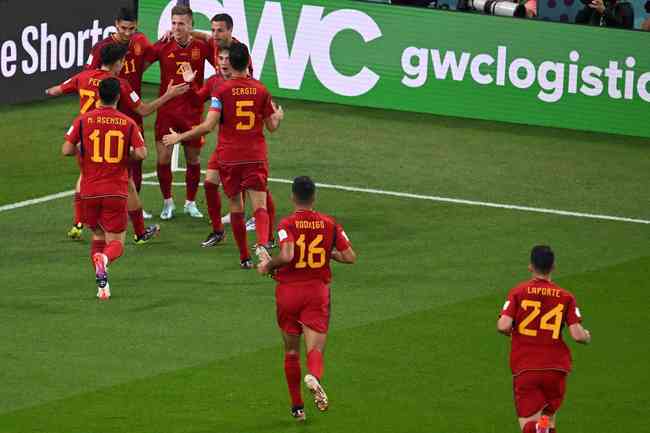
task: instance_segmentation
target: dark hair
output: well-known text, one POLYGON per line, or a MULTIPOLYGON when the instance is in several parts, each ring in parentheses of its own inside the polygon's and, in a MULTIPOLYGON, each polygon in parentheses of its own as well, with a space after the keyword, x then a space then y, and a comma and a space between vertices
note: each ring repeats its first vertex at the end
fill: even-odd
POLYGON ((650 13, 650 0, 645 3, 645 10, 649 15, 650 13))
POLYGON ((99 93, 101 101, 103 105, 113 105, 116 101, 120 93, 120 83, 119 79, 114 77, 110 77, 105 79, 100 82, 99 89, 99 93))
POLYGON ((188 6, 184 5, 177 5, 172 8, 171 15, 185 15, 189 16, 193 19, 193 13, 192 9, 188 6))
POLYGON ((118 21, 126 21, 133 22, 137 21, 137 15, 134 10, 128 8, 122 7, 124 8, 120 8, 116 16, 115 20, 118 21))
POLYGON ((217 14, 212 17, 211 21, 214 22, 218 22, 222 21, 226 23, 226 26, 229 31, 233 28, 233 20, 232 18, 229 14, 223 13, 219 14, 217 14))
POLYGON ((240 43, 233 43, 230 47, 230 62, 233 69, 239 72, 245 71, 248 67, 250 63, 250 57, 247 46, 240 43))
POLYGON ((128 50, 128 46, 121 44, 116 43, 112 43, 103 47, 100 52, 101 62, 103 66, 109 66, 122 59, 126 56, 128 50))
POLYGON ((307 176, 299 176, 294 179, 292 186, 292 192, 294 195, 296 201, 300 204, 311 204, 314 200, 316 188, 315 184, 311 178, 307 176))
POLYGON ((537 245, 532 248, 530 256, 530 262, 534 269, 538 272, 544 274, 550 273, 553 267, 554 263, 554 253, 550 246, 544 245, 537 245))

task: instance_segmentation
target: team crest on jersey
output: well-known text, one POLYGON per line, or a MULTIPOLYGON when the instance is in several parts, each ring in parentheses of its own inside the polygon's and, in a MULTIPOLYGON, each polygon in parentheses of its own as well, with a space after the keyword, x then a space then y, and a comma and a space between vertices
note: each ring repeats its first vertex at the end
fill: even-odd
POLYGON ((142 48, 140 44, 138 43, 137 42, 134 46, 134 52, 136 56, 140 56, 142 53, 142 48))
POLYGON ((199 60, 201 55, 201 50, 198 48, 193 48, 191 52, 191 56, 192 60, 199 60))

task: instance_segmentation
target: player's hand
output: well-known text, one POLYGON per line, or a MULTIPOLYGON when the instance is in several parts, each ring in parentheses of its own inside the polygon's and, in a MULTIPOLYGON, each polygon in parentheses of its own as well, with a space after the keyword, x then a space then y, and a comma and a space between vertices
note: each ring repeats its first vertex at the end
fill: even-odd
POLYGON ((270 273, 270 261, 266 260, 268 261, 263 261, 258 264, 257 267, 257 272, 261 275, 266 275, 270 273))
POLYGON ((186 83, 182 83, 174 85, 172 80, 170 80, 166 93, 170 95, 172 97, 176 97, 181 95, 185 93, 189 90, 189 85, 186 83))
POLYGON ((180 67, 184 81, 187 83, 189 83, 193 82, 196 76, 196 72, 192 70, 190 63, 182 63, 180 67))
POLYGON ((280 121, 283 120, 284 116, 284 112, 282 106, 278 105, 275 102, 271 101, 273 109, 274 107, 274 112, 273 116, 277 118, 276 119, 280 121))
POLYGON ((171 30, 167 30, 162 36, 160 39, 160 40, 164 42, 168 42, 172 40, 173 34, 171 30))
POLYGON ((175 131, 171 128, 170 129, 170 134, 164 135, 162 141, 165 146, 172 146, 180 142, 180 134, 175 131))

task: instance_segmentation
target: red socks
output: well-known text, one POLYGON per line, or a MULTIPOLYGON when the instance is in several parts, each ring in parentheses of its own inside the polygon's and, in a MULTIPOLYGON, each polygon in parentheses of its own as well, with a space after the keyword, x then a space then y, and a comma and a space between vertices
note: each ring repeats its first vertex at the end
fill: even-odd
POLYGON ((525 424, 523 428, 522 433, 536 433, 536 421, 529 421, 529 422, 525 424))
POLYGON ((292 406, 303 406, 304 404, 301 395, 301 370, 299 354, 295 353, 285 353, 284 366, 285 374, 291 399, 292 406))
POLYGON ((115 240, 108 243, 105 248, 103 252, 108 258, 109 263, 111 263, 121 256, 123 253, 123 243, 117 240, 115 240))
POLYGON ((195 201, 198 188, 200 182, 201 170, 200 162, 199 164, 187 164, 185 179, 186 183, 186 199, 189 201, 195 201))
POLYGON ((132 223, 135 235, 139 237, 143 235, 145 231, 144 220, 143 215, 142 208, 132 211, 128 211, 129 217, 132 223))
POLYGON ((74 196, 74 216, 73 225, 76 225, 81 222, 82 204, 80 193, 75 193, 74 196))
POLYGON ((240 252, 240 260, 248 259, 250 258, 250 254, 248 249, 247 240, 245 221, 243 212, 231 212, 231 224, 233 233, 240 252))
POLYGON ((269 219, 269 231, 268 240, 273 240, 274 236, 275 218, 275 212, 276 214, 275 206, 270 190, 267 190, 267 197, 266 206, 269 219))
POLYGON ((104 249, 106 246, 106 242, 103 240, 92 240, 91 243, 91 251, 90 255, 91 259, 91 263, 93 263, 92 261, 94 254, 98 253, 102 253, 104 249))
POLYGON ((160 164, 160 162, 157 166, 157 172, 160 189, 164 199, 168 199, 171 198, 172 181, 173 177, 172 178, 171 164, 160 164))
POLYGON ((308 371, 320 381, 322 377, 324 368, 323 361, 323 355, 321 351, 316 349, 313 349, 307 353, 307 365, 308 371))
POLYGON ((131 176, 135 186, 137 192, 140 192, 142 183, 142 166, 143 160, 131 160, 130 163, 131 176))
POLYGON ((204 188, 207 206, 213 229, 215 232, 219 231, 219 232, 223 231, 223 226, 221 222, 221 200, 218 188, 218 185, 215 184, 206 180, 204 183, 204 188))
POLYGON ((266 209, 260 208, 255 211, 254 215, 255 219, 256 229, 257 245, 267 245, 269 238, 269 215, 266 209))

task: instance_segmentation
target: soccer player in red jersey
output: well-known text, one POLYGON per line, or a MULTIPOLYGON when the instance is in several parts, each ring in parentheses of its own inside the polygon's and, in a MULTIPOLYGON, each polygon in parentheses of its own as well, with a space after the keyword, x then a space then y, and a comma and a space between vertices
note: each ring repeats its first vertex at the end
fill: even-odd
MULTIPOLYGON (((156 42, 146 60, 147 62, 160 61, 161 83, 184 83, 181 66, 188 63, 196 73, 196 81, 200 87, 203 82, 205 60, 214 61, 207 43, 203 40, 192 37, 193 12, 188 6, 176 6, 171 10, 173 39, 168 41, 162 40, 156 42)), ((198 108, 193 104, 189 95, 184 95, 165 104, 158 111, 155 129, 157 152, 157 168, 158 178, 164 202, 160 217, 165 220, 173 218, 175 207, 172 196, 172 177, 171 164, 172 148, 163 145, 162 138, 171 128, 183 132, 201 123, 202 107, 198 108)), ((200 136, 194 139, 186 139, 182 141, 187 165, 186 172, 186 198, 184 212, 195 218, 201 218, 202 214, 198 209, 195 202, 201 175, 200 152, 205 140, 200 136)), ((165 91, 161 84, 161 94, 165 91)))
POLYGON ((295 212, 281 221, 278 227, 278 238, 280 245, 280 254, 268 260, 262 260, 258 267, 258 273, 265 275, 271 273, 277 282, 275 293, 277 320, 283 336, 285 351, 284 368, 292 405, 291 413, 298 420, 305 420, 304 405, 301 394, 300 337, 304 333, 308 373, 304 378, 304 383, 312 394, 317 408, 321 411, 327 410, 329 403, 321 383, 324 367, 323 354, 330 320, 330 290, 328 286, 332 278, 330 260, 351 264, 356 261, 356 255, 344 230, 333 218, 314 210, 316 186, 309 177, 302 176, 294 179, 292 187, 295 212))
MULTIPOLYGON (((126 47, 119 44, 112 44, 103 47, 100 53, 102 64, 101 69, 85 70, 67 80, 60 85, 47 89, 47 94, 53 96, 72 93, 78 93, 80 98, 80 113, 82 114, 95 107, 99 100, 98 87, 101 80, 105 78, 117 76, 121 70, 126 52, 126 47)), ((142 116, 146 116, 150 114, 167 101, 187 91, 189 86, 184 84, 178 85, 170 85, 164 95, 149 103, 143 103, 138 95, 126 80, 119 78, 121 93, 121 97, 118 108, 123 112, 134 112, 142 116)), ((159 225, 153 225, 145 228, 142 211, 142 206, 134 184, 130 180, 129 185, 129 201, 128 205, 129 215, 133 224, 135 234, 134 241, 139 244, 146 242, 159 232, 159 225)), ((75 199, 77 219, 80 219, 80 203, 78 194, 75 199)))
POLYGON ((531 250, 529 270, 532 274, 532 279, 522 283, 510 290, 497 325, 498 331, 511 337, 510 365, 512 372, 515 404, 520 426, 523 433, 555 433, 555 416, 563 401, 566 385, 566 377, 571 369, 571 355, 569 349, 562 339, 563 326, 568 326, 570 335, 576 342, 586 344, 591 341, 591 334, 581 326, 581 317, 574 295, 552 282, 551 273, 554 269, 554 254, 549 246, 538 245, 531 250))
MULTIPOLYGON (((126 8, 120 8, 115 20, 116 33, 113 33, 93 46, 86 65, 86 69, 97 69, 101 67, 101 49, 110 44, 118 43, 127 47, 127 52, 119 76, 128 81, 134 91, 141 97, 142 80, 143 74, 148 64, 145 60, 152 50, 152 45, 146 36, 137 30, 138 23, 135 12, 126 8)), ((131 162, 130 173, 135 185, 136 190, 140 193, 142 181, 142 161, 134 160, 131 162)), ((136 122, 144 133, 142 116, 136 112, 128 110, 124 112, 136 122)), ((145 213, 145 218, 151 218, 151 215, 145 213)))
POLYGON ((80 155, 81 169, 81 194, 83 222, 93 231, 93 239, 91 249, 91 256, 95 269, 97 288, 97 297, 102 301, 110 298, 107 267, 122 255, 127 224, 128 160, 130 156, 136 159, 146 159, 147 152, 142 134, 136 123, 127 116, 116 109, 121 91, 121 83, 116 77, 101 79, 98 88, 101 106, 77 117, 66 134, 61 153, 67 156, 80 155))
POLYGON ((232 230, 240 252, 240 266, 245 269, 252 269, 252 262, 247 244, 243 202, 243 193, 247 194, 252 206, 256 220, 257 245, 256 252, 258 256, 268 256, 269 228, 269 217, 266 207, 268 164, 267 146, 263 131, 265 126, 271 132, 275 131, 283 118, 282 108, 274 105, 270 94, 264 85, 258 81, 248 77, 247 70, 250 59, 247 48, 241 44, 233 44, 230 48, 230 63, 233 70, 231 79, 227 81, 213 93, 210 109, 204 121, 198 127, 180 134, 170 129, 171 133, 163 137, 163 142, 167 145, 172 145, 177 142, 203 136, 211 131, 221 122, 217 148, 211 159, 217 162, 219 175, 230 204, 232 230))

